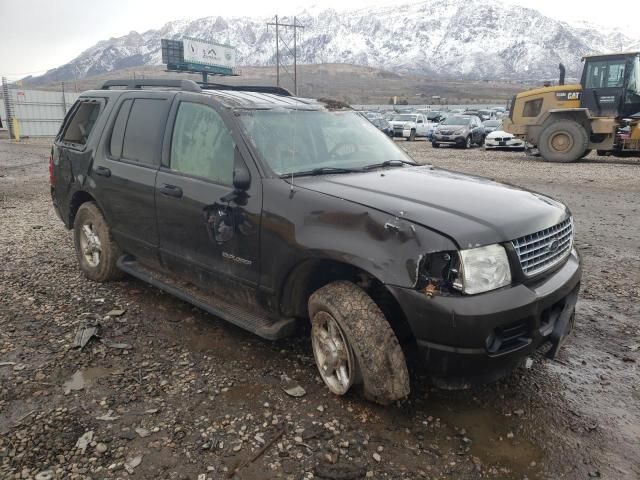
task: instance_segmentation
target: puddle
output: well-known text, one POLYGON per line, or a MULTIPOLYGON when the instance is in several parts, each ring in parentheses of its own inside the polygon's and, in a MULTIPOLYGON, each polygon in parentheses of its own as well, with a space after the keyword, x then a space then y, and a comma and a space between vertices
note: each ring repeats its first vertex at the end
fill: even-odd
POLYGON ((88 368, 79 370, 74 373, 69 380, 64 383, 63 388, 65 394, 68 394, 72 391, 79 391, 88 388, 96 382, 100 378, 108 376, 116 371, 114 368, 94 367, 90 367, 88 368))
POLYGON ((522 478, 527 475, 530 479, 541 476, 544 456, 542 449, 525 439, 520 437, 516 427, 520 422, 513 417, 506 417, 490 410, 471 405, 459 404, 452 405, 434 405, 435 409, 430 409, 430 414, 446 423, 466 430, 465 436, 472 440, 470 453, 478 457, 486 464, 497 465, 508 468, 512 474, 512 478, 522 478), (507 437, 510 433, 514 434, 513 438, 507 437))

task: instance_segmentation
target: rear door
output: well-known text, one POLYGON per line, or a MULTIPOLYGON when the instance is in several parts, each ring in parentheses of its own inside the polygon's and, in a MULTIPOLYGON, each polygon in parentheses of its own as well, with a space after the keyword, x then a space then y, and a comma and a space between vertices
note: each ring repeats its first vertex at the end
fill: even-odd
POLYGON ((241 138, 230 124, 233 120, 210 100, 200 95, 180 93, 173 106, 166 137, 163 164, 157 176, 155 192, 160 243, 160 254, 164 265, 170 270, 197 283, 211 287, 230 286, 230 282, 252 287, 258 284, 260 271, 259 236, 262 205, 262 194, 260 177, 241 138), (234 167, 242 165, 250 169, 252 180, 248 195, 239 200, 223 200, 225 196, 233 192, 232 180, 234 167))
POLYGON ((120 97, 112 115, 110 128, 103 137, 101 153, 93 163, 92 172, 98 199, 116 240, 126 253, 132 254, 141 260, 157 261, 158 235, 155 211, 155 178, 160 165, 163 137, 171 101, 176 93, 164 92, 127 92, 120 97))

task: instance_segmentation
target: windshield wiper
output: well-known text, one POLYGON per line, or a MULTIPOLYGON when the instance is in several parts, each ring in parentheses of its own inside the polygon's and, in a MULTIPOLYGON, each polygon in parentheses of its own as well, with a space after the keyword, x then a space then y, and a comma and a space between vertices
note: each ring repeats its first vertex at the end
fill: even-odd
POLYGON ((346 173, 361 172, 364 170, 360 169, 343 167, 320 167, 304 171, 292 172, 285 174, 280 175, 281 178, 286 178, 304 176, 310 176, 328 174, 337 174, 346 173))
POLYGON ((405 164, 412 166, 418 166, 419 164, 415 162, 399 159, 395 159, 393 160, 388 160, 380 163, 368 165, 362 168, 365 170, 367 170, 392 166, 401 166, 405 164))

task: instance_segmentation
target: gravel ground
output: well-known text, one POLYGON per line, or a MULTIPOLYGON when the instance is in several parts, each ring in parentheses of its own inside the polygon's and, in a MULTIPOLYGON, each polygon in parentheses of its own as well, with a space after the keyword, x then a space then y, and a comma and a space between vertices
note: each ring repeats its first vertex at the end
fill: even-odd
POLYGON ((2 139, 0 151, 0 478, 165 478, 206 479, 321 478, 460 479, 587 478, 634 479, 640 477, 640 375, 637 368, 640 361, 640 161, 590 156, 580 163, 568 165, 547 164, 518 152, 496 152, 432 149, 427 142, 400 142, 416 159, 441 167, 487 176, 552 195, 568 204, 576 217, 578 247, 583 255, 585 271, 575 330, 555 363, 536 357, 531 369, 520 369, 499 383, 461 392, 442 391, 428 386, 428 380, 416 373, 409 400, 384 409, 353 396, 339 399, 329 394, 316 373, 308 340, 303 337, 276 343, 261 340, 133 279, 101 285, 84 280, 76 265, 71 236, 52 210, 47 183, 48 144, 37 140, 15 144, 2 139), (72 348, 76 330, 91 320, 99 322, 98 334, 82 349, 72 348), (304 387, 306 394, 296 399, 283 392, 284 376, 304 387))

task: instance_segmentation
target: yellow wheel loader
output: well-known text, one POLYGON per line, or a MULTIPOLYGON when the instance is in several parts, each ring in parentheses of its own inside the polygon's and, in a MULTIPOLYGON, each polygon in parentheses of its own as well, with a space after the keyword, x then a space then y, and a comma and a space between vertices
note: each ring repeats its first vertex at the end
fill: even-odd
POLYGON ((564 85, 565 67, 560 63, 560 80, 558 86, 549 86, 521 92, 514 97, 511 103, 509 117, 503 120, 503 128, 537 148, 541 156, 547 161, 560 162, 572 162, 584 157, 594 149, 600 154, 640 156, 640 52, 588 56, 583 58, 584 66, 580 84, 564 85))

